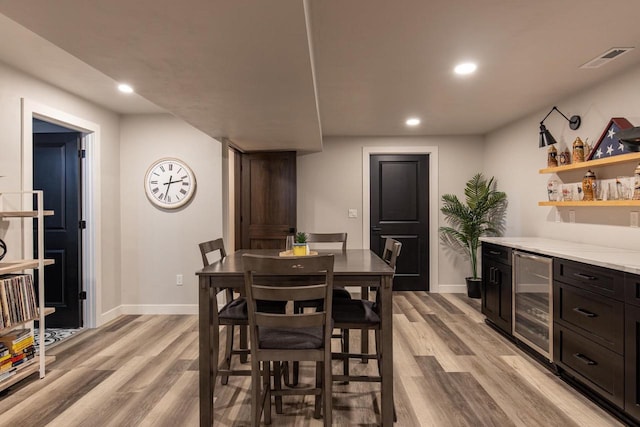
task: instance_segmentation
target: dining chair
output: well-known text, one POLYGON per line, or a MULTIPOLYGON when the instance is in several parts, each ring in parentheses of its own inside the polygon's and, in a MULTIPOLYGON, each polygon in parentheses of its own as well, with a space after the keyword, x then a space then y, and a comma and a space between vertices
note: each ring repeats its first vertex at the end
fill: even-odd
MULTIPOLYGON (((236 297, 231 289, 216 288, 214 291, 214 299, 210 302, 218 307, 217 294, 224 292, 225 300, 225 304, 221 309, 217 310, 217 314, 220 325, 225 325, 226 333, 226 341, 224 358, 218 370, 218 374, 221 378, 221 384, 227 384, 229 375, 249 376, 252 372, 248 369, 240 370, 231 370, 232 358, 233 355, 239 355, 242 362, 246 362, 246 358, 249 353, 249 349, 234 348, 234 339, 235 327, 239 325, 241 334, 245 336, 248 325, 247 303, 244 297, 236 297)), ((210 257, 216 260, 222 260, 227 256, 222 237, 217 239, 204 242, 199 244, 202 260, 205 267, 210 264, 210 257)), ((240 340, 246 342, 246 338, 240 340)))
POLYGON ((271 424, 271 396, 315 394, 314 418, 320 418, 322 408, 323 424, 330 427, 332 420, 331 323, 334 255, 295 257, 271 257, 245 254, 242 258, 249 317, 252 378, 251 386, 252 426, 258 426, 264 412, 264 424, 271 424), (316 361, 315 388, 281 389, 278 371, 284 361, 316 361), (323 306, 317 311, 311 312, 267 313, 260 310, 257 300, 266 301, 293 301, 322 300, 323 306), (275 372, 271 386, 271 363, 275 372))
MULTIPOLYGON (((337 233, 306 233, 307 237, 307 242, 312 249, 337 249, 337 244, 341 244, 339 248, 342 252, 346 251, 348 234, 345 232, 337 233)), ((315 308, 321 303, 318 301, 301 301, 296 303, 294 309, 300 313, 306 308, 315 308)), ((351 295, 343 286, 333 286, 333 298, 343 298, 352 299, 351 295)), ((292 376, 292 382, 289 384, 294 386, 298 384, 299 363, 293 361, 292 376)), ((348 373, 348 361, 345 361, 344 371, 345 375, 348 373)), ((343 334, 333 335, 333 338, 338 338, 342 340, 343 334)), ((345 344, 341 342, 341 347, 345 344)))
MULTIPOLYGON (((382 292, 376 291, 376 302, 365 299, 337 299, 333 301, 333 315, 334 327, 342 331, 344 344, 341 352, 332 354, 332 359, 346 361, 347 367, 342 375, 333 375, 333 380, 345 382, 355 381, 372 382, 381 382, 382 359, 383 359, 381 340, 380 296, 382 292), (375 353, 369 353, 368 346, 359 353, 350 353, 349 346, 349 333, 350 329, 359 329, 368 335, 369 330, 374 330, 375 338, 375 353), (378 376, 358 376, 350 375, 348 364, 350 359, 360 359, 365 360, 376 359, 378 366, 378 376)), ((402 245, 399 241, 387 237, 382 255, 382 259, 395 270, 397 259, 400 253, 402 245)), ((395 405, 394 407, 394 418, 395 416, 395 405)))

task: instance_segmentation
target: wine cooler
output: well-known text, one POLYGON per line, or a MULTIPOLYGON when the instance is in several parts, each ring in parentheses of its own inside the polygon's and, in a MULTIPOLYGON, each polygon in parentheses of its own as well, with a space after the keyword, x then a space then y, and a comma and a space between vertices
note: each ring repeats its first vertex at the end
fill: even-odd
POLYGON ((552 361, 553 330, 552 311, 552 258, 513 250, 513 259, 513 335, 532 348, 552 361))

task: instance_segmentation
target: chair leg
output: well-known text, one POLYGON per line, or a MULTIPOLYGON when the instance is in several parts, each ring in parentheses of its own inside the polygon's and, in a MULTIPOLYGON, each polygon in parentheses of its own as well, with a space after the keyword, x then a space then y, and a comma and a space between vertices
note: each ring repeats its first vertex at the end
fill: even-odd
MULTIPOLYGON (((248 326, 244 325, 240 325, 242 326, 239 326, 240 334, 240 343, 239 347, 244 350, 248 349, 248 338, 247 336, 248 326)), ((244 353, 240 353, 240 362, 245 364, 248 360, 248 354, 244 353)))
POLYGON ((292 379, 291 383, 286 385, 292 387, 297 386, 299 382, 299 362, 297 361, 293 361, 292 364, 292 379))
MULTIPOLYGON (((343 340, 342 344, 343 350, 342 348, 343 353, 348 354, 350 350, 350 336, 349 329, 343 329, 343 340)), ((350 371, 349 366, 350 360, 347 356, 343 361, 343 375, 348 376, 350 371)), ((344 384, 348 384, 350 380, 346 379, 344 384)))
MULTIPOLYGON (((264 410, 264 421, 265 425, 271 425, 271 387, 270 383, 271 373, 271 361, 264 361, 263 372, 264 396, 263 408, 264 410)), ((272 362, 275 364, 276 362, 272 362)))
MULTIPOLYGON (((274 384, 274 391, 281 391, 282 389, 281 381, 282 369, 282 363, 278 361, 274 361, 274 374, 273 378, 274 384)), ((276 413, 281 414, 283 413, 282 404, 282 396, 275 393, 275 397, 276 413)))
POLYGON ((262 406, 261 379, 260 362, 252 359, 251 388, 251 427, 259 427, 261 418, 263 405, 262 406))
MULTIPOLYGON (((233 344, 234 326, 232 325, 227 325, 225 329, 226 329, 226 333, 227 337, 226 341, 225 356, 224 363, 225 369, 231 369, 231 354, 233 348, 233 344)), ((228 385, 228 375, 222 375, 221 378, 221 385, 228 385)))
MULTIPOLYGON (((361 354, 365 354, 369 353, 369 334, 368 329, 364 328, 366 329, 361 329, 361 354)), ((369 300, 369 287, 361 287, 362 300, 369 300)), ((369 360, 363 356, 361 362, 367 364, 369 360)))
POLYGON ((322 400, 323 402, 323 419, 325 427, 330 427, 332 424, 332 383, 331 360, 330 355, 326 356, 330 359, 323 364, 323 382, 322 386, 323 396, 322 400))
MULTIPOLYGON (((382 348, 380 336, 380 330, 376 329, 375 332, 375 341, 377 360, 379 376, 382 376, 382 348)), ((393 416, 394 422, 397 422, 397 416, 395 402, 394 398, 393 411, 393 416)))
MULTIPOLYGON (((322 390, 323 372, 323 362, 316 362, 316 382, 315 387, 322 390)), ((317 394, 319 395, 315 395, 315 402, 314 413, 313 417, 317 419, 321 418, 321 412, 322 394, 317 394)))

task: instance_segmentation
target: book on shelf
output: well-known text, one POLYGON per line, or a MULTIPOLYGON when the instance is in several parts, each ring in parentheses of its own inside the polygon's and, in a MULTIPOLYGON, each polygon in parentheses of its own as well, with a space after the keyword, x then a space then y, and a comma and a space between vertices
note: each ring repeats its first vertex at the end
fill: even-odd
POLYGON ((9 346, 17 343, 21 340, 33 335, 31 329, 27 328, 21 328, 17 329, 14 329, 5 333, 0 334, 0 342, 5 346, 9 346))
POLYGON ((0 305, 2 328, 7 328, 13 325, 28 321, 38 317, 38 309, 34 285, 32 275, 28 274, 9 274, 0 276, 0 305))
POLYGON ((16 374, 17 369, 16 368, 12 368, 4 372, 0 372, 0 381, 3 381, 7 379, 16 374))

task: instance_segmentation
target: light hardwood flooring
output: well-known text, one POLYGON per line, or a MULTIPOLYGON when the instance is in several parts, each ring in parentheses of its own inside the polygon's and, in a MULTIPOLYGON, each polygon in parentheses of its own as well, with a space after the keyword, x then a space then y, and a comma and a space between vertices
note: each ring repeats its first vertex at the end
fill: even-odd
MULTIPOLYGON (((399 292, 394 294, 394 350, 395 400, 399 427, 410 426, 613 426, 621 424, 488 327, 479 311, 479 301, 452 294, 429 294, 422 292, 399 292)), ((0 395, 0 426, 155 426, 198 426, 198 316, 158 316, 124 316, 98 329, 83 332, 47 351, 57 359, 48 366, 46 379, 40 380, 35 375, 0 395)), ((379 385, 374 383, 353 383, 345 385, 335 383, 334 387, 333 416, 334 425, 373 426, 379 423, 379 385)), ((231 377, 228 386, 215 385, 216 426, 248 426, 250 416, 249 377, 231 377)), ((273 413, 273 426, 321 426, 321 420, 312 419, 313 406, 312 397, 285 397, 283 415, 273 413)), ((353 361, 352 372, 376 372, 375 360, 365 364, 353 361)), ((302 365, 301 382, 310 382, 312 377, 311 365, 302 365)), ((358 332, 352 332, 352 348, 358 348, 358 332)), ((339 374, 341 367, 336 361, 334 371, 339 374)))

